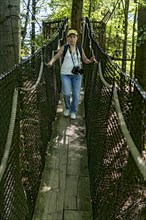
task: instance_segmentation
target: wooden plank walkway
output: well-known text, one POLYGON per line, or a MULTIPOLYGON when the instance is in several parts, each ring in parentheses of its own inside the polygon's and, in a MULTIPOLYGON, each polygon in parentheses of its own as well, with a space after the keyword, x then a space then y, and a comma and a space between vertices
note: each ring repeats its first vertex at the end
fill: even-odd
MULTIPOLYGON (((45 166, 43 174, 39 193, 35 209, 33 220, 93 220, 90 193, 90 187, 88 171, 88 165, 87 152, 85 139, 84 110, 82 100, 79 107, 79 112, 76 120, 72 120, 69 118, 63 117, 63 113, 62 102, 60 101, 57 112, 57 117, 54 126, 52 138, 49 144, 49 148, 45 166)), ((82 93, 81 97, 84 95, 82 93)))

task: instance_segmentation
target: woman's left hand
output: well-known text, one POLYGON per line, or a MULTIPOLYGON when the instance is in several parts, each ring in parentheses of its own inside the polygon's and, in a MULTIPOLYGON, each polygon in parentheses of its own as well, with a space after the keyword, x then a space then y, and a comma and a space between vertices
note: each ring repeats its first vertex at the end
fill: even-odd
POLYGON ((95 56, 92 56, 90 59, 91 63, 92 62, 96 61, 95 56))

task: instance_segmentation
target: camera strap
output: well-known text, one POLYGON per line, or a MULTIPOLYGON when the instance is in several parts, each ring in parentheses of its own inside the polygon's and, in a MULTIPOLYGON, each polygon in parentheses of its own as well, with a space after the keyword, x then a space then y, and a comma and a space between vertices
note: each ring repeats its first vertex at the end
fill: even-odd
MULTIPOLYGON (((69 49, 71 56, 74 67, 75 65, 75 64, 72 53, 70 46, 69 49)), ((77 45, 76 47, 76 51, 78 62, 79 63, 78 53, 77 49, 77 45)))

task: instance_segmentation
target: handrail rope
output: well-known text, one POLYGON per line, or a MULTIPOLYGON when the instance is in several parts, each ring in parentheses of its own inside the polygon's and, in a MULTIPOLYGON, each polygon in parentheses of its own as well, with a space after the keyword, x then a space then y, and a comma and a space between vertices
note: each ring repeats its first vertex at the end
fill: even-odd
MULTIPOLYGON (((98 68, 99 68, 99 72, 101 80, 105 86, 109 88, 110 89, 114 88, 112 87, 114 86, 106 82, 103 76, 101 66, 101 62, 99 62, 98 68)), ((94 62, 98 63, 97 61, 94 62)))
POLYGON ((84 41, 85 31, 85 19, 84 17, 81 23, 82 23, 82 38, 81 47, 83 48, 84 41))
MULTIPOLYGON (((61 47, 61 42, 64 38, 64 34, 66 31, 68 26, 68 22, 66 22, 63 29, 61 33, 61 37, 62 38, 58 39, 57 52, 61 47)), ((52 54, 51 58, 54 56, 55 52, 55 50, 52 50, 52 54)), ((61 56, 60 58, 60 67, 61 65, 61 56)))
MULTIPOLYGON (((115 106, 119 121, 119 124, 123 134, 129 147, 131 153, 135 162, 141 173, 145 181, 146 179, 146 163, 141 156, 130 134, 124 119, 124 117, 122 113, 118 97, 116 85, 115 84, 113 91, 113 98, 115 102, 115 106)), ((98 63, 99 67, 99 73, 102 81, 104 85, 108 87, 110 90, 112 87, 112 85, 108 84, 105 80, 102 74, 101 63, 101 62, 98 63)))
MULTIPOLYGON (((87 28, 87 32, 89 40, 89 47, 91 51, 93 57, 94 55, 94 51, 92 45, 92 40, 90 36, 90 29, 88 24, 84 19, 83 24, 86 24, 87 28)), ((85 29, 85 26, 84 27, 85 29)))
POLYGON ((64 33, 66 30, 67 25, 68 27, 68 23, 66 23, 63 30, 62 31, 62 35, 60 39, 61 42, 64 38, 64 33))
MULTIPOLYGON (((57 35, 59 33, 60 30, 59 29, 60 29, 60 27, 58 27, 58 29, 54 32, 54 35, 57 35)), ((67 22, 66 21, 67 20, 67 18, 65 20, 62 20, 62 23, 65 23, 64 26, 68 26, 67 22), (65 22, 66 22, 66 23, 65 22)), ((63 33, 62 33, 62 38, 61 38, 61 41, 63 39, 63 33)), ((65 29, 64 32, 65 32, 65 29)), ((63 32, 63 30, 62 31, 63 32)))
MULTIPOLYGON (((60 43, 61 39, 59 39, 58 42, 58 46, 57 50, 59 50, 61 47, 61 41, 60 43)), ((60 68, 61 66, 61 65, 62 61, 61 63, 62 58, 60 56, 59 62, 60 68)), ((55 51, 52 51, 52 58, 54 54, 53 52, 55 51)))
POLYGON ((39 75, 36 82, 33 86, 29 88, 21 87, 20 90, 23 91, 27 92, 35 90, 39 84, 42 77, 43 70, 44 64, 43 57, 41 53, 41 63, 39 73, 39 75))
POLYGON ((58 46, 57 50, 59 50, 61 46, 61 43, 60 43, 64 38, 64 31, 65 33, 68 26, 68 23, 66 22, 64 26, 64 28, 61 33, 62 34, 60 39, 58 41, 58 46))
POLYGON ((4 151, 0 167, 0 183, 2 179, 5 171, 6 169, 7 163, 9 156, 12 143, 13 135, 15 126, 16 118, 17 109, 18 97, 18 88, 15 88, 13 95, 13 100, 12 105, 11 116, 10 121, 9 128, 7 136, 7 138, 5 146, 5 151, 4 151))
MULTIPOLYGON (((61 47, 61 42, 64 38, 64 34, 67 30, 68 26, 68 19, 64 26, 64 29, 62 31, 62 35, 60 39, 58 41, 58 49, 62 48, 61 47)), ((59 63, 61 67, 62 59, 60 56, 59 63)), ((52 51, 52 55, 53 57, 53 53, 52 51)))

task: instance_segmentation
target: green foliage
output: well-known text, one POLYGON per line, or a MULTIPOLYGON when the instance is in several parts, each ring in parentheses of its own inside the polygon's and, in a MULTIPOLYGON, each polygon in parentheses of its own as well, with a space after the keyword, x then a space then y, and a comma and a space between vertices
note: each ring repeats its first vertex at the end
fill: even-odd
POLYGON ((146 7, 146 0, 140 0, 138 1, 139 3, 139 7, 146 7))
MULTIPOLYGON (((29 8, 28 5, 28 0, 21 0, 20 7, 21 22, 22 30, 24 29, 26 21, 27 21, 27 27, 26 32, 27 32, 23 46, 23 47, 21 50, 21 56, 29 56, 31 52, 30 53, 31 47, 31 42, 32 24, 32 0, 30 2, 29 8), (28 17, 26 17, 26 16, 28 12, 28 17)), ((32 43, 35 45, 36 49, 37 48, 42 45, 43 41, 45 44, 45 40, 41 34, 42 32, 42 21, 46 19, 45 15, 46 16, 48 17, 49 11, 48 2, 43 0, 36 0, 36 6, 35 23, 35 33, 36 37, 35 42, 32 43)))
POLYGON ((70 0, 65 1, 61 0, 60 1, 56 0, 51 0, 51 1, 48 5, 52 12, 50 16, 47 18, 52 19, 60 19, 64 17, 69 17, 70 19, 71 13, 71 5, 72 1, 70 0))
POLYGON ((142 27, 138 30, 138 37, 137 42, 137 46, 139 46, 143 45, 146 41, 146 25, 142 25, 144 26, 142 27))
POLYGON ((36 50, 37 49, 38 49, 47 43, 48 43, 48 39, 44 39, 44 37, 41 33, 40 35, 37 35, 37 36, 34 43, 35 43, 36 50))

